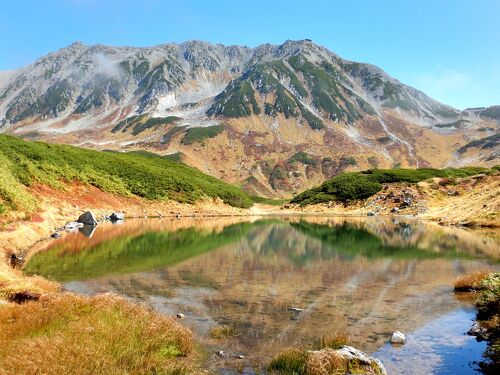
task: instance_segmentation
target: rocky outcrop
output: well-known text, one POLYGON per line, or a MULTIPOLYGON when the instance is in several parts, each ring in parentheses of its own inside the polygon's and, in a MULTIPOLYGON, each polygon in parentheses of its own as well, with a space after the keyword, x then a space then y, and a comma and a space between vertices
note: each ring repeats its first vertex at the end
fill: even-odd
POLYGON ((309 357, 306 366, 306 374, 324 375, 340 373, 353 374, 387 375, 387 371, 380 361, 367 355, 359 350, 349 346, 344 346, 339 349, 330 349, 330 348, 309 352, 309 357))

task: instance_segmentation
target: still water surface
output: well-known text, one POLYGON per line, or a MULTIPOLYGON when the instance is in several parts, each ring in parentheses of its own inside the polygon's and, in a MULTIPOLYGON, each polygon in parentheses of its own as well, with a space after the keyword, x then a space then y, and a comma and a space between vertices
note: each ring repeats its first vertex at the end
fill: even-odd
POLYGON ((222 373, 242 372, 251 374, 282 347, 307 343, 313 338, 336 332, 347 332, 356 347, 380 358, 391 374, 467 374, 475 372, 476 362, 481 360, 485 345, 464 334, 470 328, 474 314, 470 299, 452 293, 453 280, 458 276, 480 268, 498 269, 500 255, 499 232, 440 227, 430 223, 377 218, 293 218, 239 219, 233 218, 162 220, 128 220, 120 225, 104 224, 94 230, 72 233, 61 239, 39 244, 37 253, 28 262, 26 271, 52 278, 63 283, 66 289, 83 294, 113 292, 144 303, 165 314, 185 313, 184 323, 193 329, 200 341, 212 351, 224 350, 230 357, 209 356, 208 365, 222 373), (235 326, 240 335, 227 339, 212 339, 210 329, 221 324, 235 326), (387 343, 394 329, 408 333, 408 344, 397 349, 387 343), (240 354, 245 355, 245 360, 233 358, 240 354), (290 308, 302 309, 298 313, 290 308))

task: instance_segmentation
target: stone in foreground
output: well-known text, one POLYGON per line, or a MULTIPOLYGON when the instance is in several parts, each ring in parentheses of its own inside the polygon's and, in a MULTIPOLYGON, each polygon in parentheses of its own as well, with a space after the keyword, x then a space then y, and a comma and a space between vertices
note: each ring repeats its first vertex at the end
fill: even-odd
POLYGON ((97 221, 92 213, 93 212, 88 211, 79 216, 77 222, 87 225, 95 226, 98 224, 97 221))
POLYGON ((387 375, 387 371, 380 361, 367 355, 359 350, 349 346, 344 346, 339 349, 331 349, 329 348, 316 351, 310 351, 307 363, 307 373, 312 373, 320 375, 337 374, 335 373, 378 375, 387 375))
POLYGON ((393 333, 390 341, 392 345, 393 344, 401 345, 406 343, 406 337, 403 333, 399 331, 396 331, 394 332, 393 333))

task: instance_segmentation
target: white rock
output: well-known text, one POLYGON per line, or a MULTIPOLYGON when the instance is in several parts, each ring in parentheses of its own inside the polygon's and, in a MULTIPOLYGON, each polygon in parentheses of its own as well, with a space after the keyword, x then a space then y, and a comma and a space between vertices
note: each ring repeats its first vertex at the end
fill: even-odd
POLYGON ((83 223, 75 222, 69 222, 65 225, 65 229, 68 230, 70 230, 83 227, 83 223))
POLYGON ((401 345, 406 343, 406 335, 399 331, 395 331, 392 335, 391 340, 390 339, 391 344, 401 344, 401 345))
MULTIPOLYGON (((357 366, 360 370, 364 370, 363 374, 375 374, 387 375, 387 371, 380 361, 367 355, 359 350, 350 346, 344 346, 339 349, 332 349, 328 348, 317 351, 309 351, 310 356, 309 360, 313 366, 317 366, 320 368, 327 369, 333 358, 339 359, 343 359, 349 368, 351 364, 357 366)), ((319 372, 322 374, 326 374, 326 372, 319 372)))
POLYGON ((180 319, 186 318, 185 317, 185 315, 181 313, 179 313, 175 316, 180 319))

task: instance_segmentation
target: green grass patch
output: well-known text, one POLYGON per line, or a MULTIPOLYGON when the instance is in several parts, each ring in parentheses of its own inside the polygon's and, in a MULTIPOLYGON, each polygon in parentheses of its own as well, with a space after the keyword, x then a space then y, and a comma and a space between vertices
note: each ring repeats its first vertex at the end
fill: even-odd
POLYGON ((142 114, 140 115, 135 115, 123 120, 116 125, 111 131, 115 133, 119 131, 125 132, 131 128, 132 128, 132 134, 137 135, 148 129, 151 129, 159 126, 163 126, 175 123, 182 118, 174 116, 162 117, 150 117, 146 114, 142 114))
POLYGON ((36 208, 36 199, 26 191, 25 187, 38 183, 62 189, 64 182, 78 181, 95 186, 104 191, 123 196, 137 196, 148 199, 157 200, 171 199, 181 202, 192 203, 205 197, 220 198, 226 203, 238 207, 250 207, 253 201, 239 188, 207 175, 189 166, 159 157, 136 153, 100 152, 71 146, 50 144, 38 142, 27 142, 11 136, 0 135, 0 163, 4 166, 0 183, 0 198, 16 209, 32 210, 36 208))
POLYGON ((191 128, 188 129, 182 141, 183 145, 190 145, 196 142, 202 143, 205 139, 209 138, 213 138, 220 134, 224 131, 224 125, 214 125, 214 126, 191 128))

